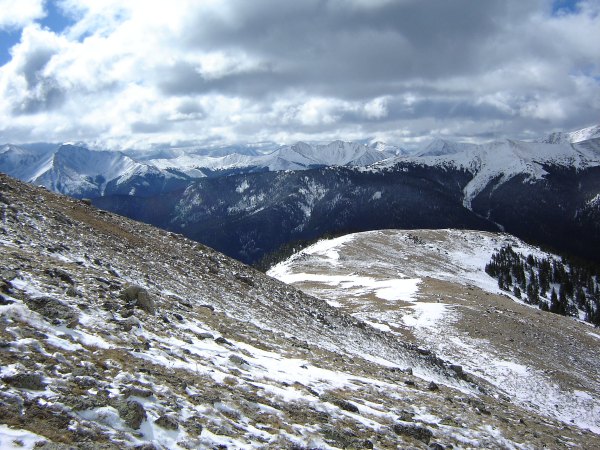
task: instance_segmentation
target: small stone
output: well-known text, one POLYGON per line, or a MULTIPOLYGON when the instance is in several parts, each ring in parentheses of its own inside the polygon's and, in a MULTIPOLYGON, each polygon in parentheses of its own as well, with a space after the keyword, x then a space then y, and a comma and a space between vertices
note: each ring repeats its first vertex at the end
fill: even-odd
POLYGON ((413 422, 413 414, 405 410, 404 410, 400 412, 398 419, 399 420, 406 422, 413 422))
POLYGON ((1 293, 0 296, 0 305, 5 306, 5 305, 9 305, 15 302, 12 302, 14 301, 8 299, 4 296, 1 293))
POLYGON ((449 365, 449 369, 455 372, 458 376, 462 376, 464 374, 462 366, 454 364, 449 365))
POLYGON ((200 333, 196 333, 196 336, 197 338, 202 340, 207 339, 212 339, 215 337, 210 333, 206 332, 202 332, 200 333))
POLYGON ((222 345, 231 345, 231 343, 221 336, 216 339, 215 338, 215 343, 222 345))
POLYGON ((423 442, 429 444, 431 438, 433 434, 429 429, 421 426, 415 425, 395 424, 393 428, 394 432, 399 435, 408 436, 412 438, 423 442))
POLYGON ((58 268, 53 268, 51 269, 47 269, 46 268, 45 273, 53 278, 57 278, 68 284, 73 285, 75 284, 73 279, 70 274, 66 271, 62 269, 58 268))
POLYGON ((439 389, 439 387, 435 382, 431 381, 428 386, 428 389, 431 391, 438 391, 439 389))
POLYGON ((121 295, 125 300, 130 302, 134 302, 135 306, 141 309, 149 314, 155 314, 155 303, 153 299, 146 289, 136 285, 130 285, 122 291, 121 295))
POLYGON ((158 450, 156 446, 154 444, 150 443, 143 443, 145 444, 141 444, 135 447, 134 446, 134 450, 158 450))
POLYGON ((343 410, 354 413, 359 413, 358 407, 352 403, 344 399, 338 398, 326 393, 320 397, 322 401, 330 402, 338 407, 343 410))
POLYGON ((438 443, 434 442, 435 443, 431 443, 428 447, 429 450, 445 450, 445 447, 442 445, 438 443))
POLYGON ((179 428, 179 424, 177 420, 173 417, 169 415, 162 415, 153 423, 155 423, 159 426, 165 429, 173 430, 177 430, 179 428))
POLYGON ((123 389, 122 394, 126 397, 135 396, 143 398, 147 398, 152 396, 153 394, 152 390, 143 388, 135 387, 130 387, 123 389))
POLYGON ((66 295, 70 297, 78 297, 80 294, 73 286, 69 286, 65 292, 66 295))
POLYGON ((249 365, 249 363, 244 359, 238 355, 234 354, 233 354, 229 356, 229 360, 233 363, 237 365, 249 365))

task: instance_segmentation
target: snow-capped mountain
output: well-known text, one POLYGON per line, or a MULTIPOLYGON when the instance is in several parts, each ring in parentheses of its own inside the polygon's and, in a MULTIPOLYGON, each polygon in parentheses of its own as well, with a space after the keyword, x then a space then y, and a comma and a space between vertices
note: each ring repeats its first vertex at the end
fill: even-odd
POLYGON ((93 151, 81 146, 70 144, 65 144, 43 151, 10 145, 0 147, 0 171, 37 185, 44 186, 48 189, 78 198, 117 194, 134 195, 152 195, 180 182, 190 180, 183 174, 160 170, 152 165, 141 163, 120 152, 108 151, 93 151))
POLYGON ((460 143, 442 139, 435 139, 417 152, 416 156, 422 157, 437 156, 452 155, 466 151, 474 147, 474 144, 460 143))
MULTIPOLYGON (((98 206, 136 219, 179 232, 246 262, 255 262, 267 254, 296 240, 314 239, 325 234, 388 228, 460 227, 484 230, 505 229, 525 239, 531 239, 596 261, 600 258, 593 249, 600 241, 600 137, 573 143, 547 143, 506 140, 476 145, 437 140, 411 155, 396 155, 402 151, 377 143, 368 145, 338 141, 321 146, 302 143, 281 147, 268 154, 231 154, 219 157, 173 152, 174 158, 138 161, 120 153, 93 152, 74 146, 65 146, 54 152, 37 152, 6 145, 0 155, 0 170, 78 197, 91 197, 98 206)), ((571 133, 580 137, 596 135, 590 129, 571 133)))
POLYGON ((542 180, 549 172, 545 169, 550 166, 570 168, 577 170, 600 166, 600 143, 594 140, 582 141, 575 145, 568 143, 538 143, 510 140, 497 141, 479 145, 464 143, 456 143, 440 140, 435 140, 415 157, 397 157, 375 165, 377 169, 407 164, 422 164, 428 166, 452 167, 468 171, 474 176, 464 189, 464 206, 470 209, 472 200, 492 183, 499 185, 521 174, 529 180, 542 180))
POLYGON ((181 156, 176 158, 158 159, 152 159, 147 162, 164 169, 173 168, 189 174, 200 172, 204 169, 217 170, 267 170, 271 171, 288 170, 305 170, 311 168, 326 166, 366 166, 402 153, 402 149, 381 143, 376 143, 370 146, 351 142, 335 141, 325 145, 315 145, 301 142, 288 146, 283 146, 268 154, 249 154, 232 153, 218 157, 194 154, 181 156))
MULTIPOLYGON (((185 238, 96 209, 84 203, 0 175, 0 321, 0 448, 100 448, 104 449, 275 448, 543 448, 563 443, 584 448, 599 448, 600 436, 586 430, 588 416, 599 417, 593 409, 575 418, 575 423, 563 419, 562 398, 556 398, 558 415, 511 397, 514 385, 493 382, 486 370, 477 372, 453 359, 443 359, 434 354, 434 340, 407 340, 372 320, 373 325, 185 238)), ((563 334, 563 341, 574 335, 579 349, 586 350, 597 337, 545 318, 524 316, 521 323, 504 297, 492 296, 481 302, 497 317, 484 323, 502 325, 500 334, 526 341, 532 330, 548 345, 555 345, 554 334, 563 334)), ((453 319, 463 312, 469 320, 477 297, 468 298, 463 285, 455 288, 453 300, 431 281, 421 300, 430 304, 469 301, 466 306, 446 307, 453 319)), ((568 369, 556 376, 561 386, 572 380, 574 384, 594 378, 600 358, 591 352, 586 378, 576 378, 582 359, 575 351, 570 359, 558 347, 568 369)), ((517 371, 523 363, 517 349, 512 360, 481 346, 471 355, 517 371)), ((586 386, 565 394, 573 409, 596 404, 596 386, 586 386)), ((398 307, 397 291, 383 289, 382 298, 359 299, 366 308, 398 307)), ((392 279, 403 282, 397 261, 391 261, 392 279)), ((435 330, 455 338, 457 330, 444 325, 435 330)), ((492 329, 489 333, 491 344, 503 342, 492 329)), ((484 340, 488 335, 473 335, 473 339, 484 340)), ((450 322, 444 314, 438 324, 450 322)), ((426 256, 437 258, 435 249, 426 256)))
MULTIPOLYGON (((437 141, 424 149, 419 156, 398 156, 364 167, 331 167, 300 171, 248 173, 216 179, 208 178, 192 182, 182 191, 159 199, 145 200, 133 197, 114 199, 107 197, 97 199, 96 205, 144 221, 180 232, 246 262, 253 262, 295 240, 310 240, 326 234, 387 228, 432 228, 447 227, 492 230, 504 229, 522 237, 596 260, 595 244, 600 246, 600 149, 597 138, 575 144, 548 144, 506 140, 478 145, 437 141), (156 210, 157 203, 165 207, 156 210)), ((300 145, 286 150, 308 160, 309 148, 300 145)))
POLYGON ((570 132, 555 132, 540 140, 540 142, 545 143, 549 143, 553 144, 558 143, 577 143, 593 139, 600 138, 600 125, 594 126, 570 132))
MULTIPOLYGON (((265 154, 252 147, 241 146, 189 153, 177 150, 160 152, 160 158, 135 158, 121 152, 109 151, 93 151, 79 145, 67 144, 46 148, 6 145, 0 148, 0 171, 26 181, 45 186, 49 189, 79 198, 116 194, 147 196, 180 188, 183 183, 192 179, 258 171, 301 170, 326 166, 365 166, 401 153, 401 149, 380 143, 371 146, 355 143, 336 141, 326 145, 312 145, 300 142, 291 146, 284 146, 265 154)), ((262 150, 268 150, 269 146, 263 146, 262 150)))

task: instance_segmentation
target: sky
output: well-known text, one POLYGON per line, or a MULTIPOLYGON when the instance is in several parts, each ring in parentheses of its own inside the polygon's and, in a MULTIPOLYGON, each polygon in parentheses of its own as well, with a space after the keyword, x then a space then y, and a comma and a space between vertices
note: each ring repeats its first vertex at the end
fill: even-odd
POLYGON ((567 131, 600 124, 600 0, 168 0, 0 0, 0 143, 55 142, 75 141, 106 149, 144 149, 160 147, 202 147, 264 142, 378 141, 409 147, 437 138, 476 142, 507 138, 534 139, 559 130, 567 131))

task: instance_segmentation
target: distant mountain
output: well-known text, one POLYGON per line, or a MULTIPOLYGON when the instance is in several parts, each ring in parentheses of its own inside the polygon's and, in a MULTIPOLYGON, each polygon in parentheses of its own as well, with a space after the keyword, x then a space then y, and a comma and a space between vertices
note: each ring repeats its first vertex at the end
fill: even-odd
POLYGON ((365 166, 400 154, 403 150, 399 148, 380 143, 369 146, 357 143, 339 141, 335 141, 326 145, 315 145, 299 142, 290 146, 283 146, 268 154, 244 154, 236 152, 222 156, 191 154, 182 155, 175 158, 152 159, 147 162, 164 169, 173 168, 186 173, 201 172, 207 169, 211 171, 254 171, 305 170, 311 168, 330 166, 365 166))
POLYGON ((600 166, 600 140, 593 139, 573 145, 566 143, 552 144, 505 140, 478 145, 437 140, 433 142, 414 157, 399 157, 374 165, 374 171, 397 165, 425 165, 431 167, 451 167, 468 171, 473 177, 463 190, 465 207, 471 209, 471 203, 489 184, 500 185, 521 174, 529 180, 542 180, 547 176, 549 167, 567 167, 577 170, 600 166))
POLYGON ((555 132, 540 140, 539 142, 555 144, 556 143, 577 143, 585 141, 592 139, 600 138, 600 125, 594 126, 570 132, 555 132))
POLYGON ((189 181, 189 176, 160 170, 150 165, 138 162, 120 152, 106 151, 92 151, 82 147, 69 144, 65 144, 42 151, 35 149, 6 145, 0 148, 0 170, 8 174, 37 185, 44 186, 51 190, 79 198, 114 194, 153 195, 162 191, 167 186, 177 181, 189 181))
POLYGON ((435 139, 420 150, 415 155, 421 157, 450 155, 466 151, 475 147, 475 145, 466 143, 459 143, 451 141, 440 139, 435 139))
POLYGON ((316 238, 321 235, 389 228, 435 228, 446 227, 488 230, 506 230, 520 237, 572 252, 586 258, 600 260, 595 249, 600 247, 600 150, 592 140, 576 144, 542 144, 507 140, 483 145, 455 145, 449 154, 392 158, 367 167, 333 167, 299 171, 254 173, 193 181, 185 190, 145 199, 129 196, 107 196, 94 200, 99 207, 182 233, 246 262, 253 262, 289 242, 316 238))
POLYGON ((92 151, 73 145, 64 145, 53 151, 37 151, 8 145, 0 149, 0 170, 21 178, 76 197, 92 197, 96 205, 188 236, 246 262, 253 262, 295 240, 313 239, 326 234, 389 228, 435 228, 444 227, 506 230, 524 239, 529 239, 598 261, 600 257, 594 249, 600 247, 600 139, 592 128, 564 134, 572 140, 593 137, 579 142, 544 143, 503 140, 479 145, 436 140, 413 154, 381 143, 365 144, 336 141, 326 145, 313 145, 301 142, 264 154, 230 154, 218 157, 193 154, 178 154, 172 158, 138 161, 121 153, 92 151))
MULTIPOLYGON (((260 147, 240 146, 188 153, 177 150, 165 150, 159 153, 160 158, 135 158, 122 152, 110 151, 93 151, 79 145, 69 144, 57 145, 41 144, 26 146, 5 145, 0 148, 0 171, 29 182, 44 186, 54 191, 80 198, 115 194, 148 196, 181 188, 190 180, 205 177, 216 177, 240 173, 263 171, 298 170, 335 165, 346 166, 365 166, 399 154, 401 150, 381 143, 371 146, 354 143, 336 141, 326 145, 312 145, 300 142, 291 146, 280 147, 266 154, 258 151, 260 147)), ((262 150, 270 148, 263 145, 262 150)))

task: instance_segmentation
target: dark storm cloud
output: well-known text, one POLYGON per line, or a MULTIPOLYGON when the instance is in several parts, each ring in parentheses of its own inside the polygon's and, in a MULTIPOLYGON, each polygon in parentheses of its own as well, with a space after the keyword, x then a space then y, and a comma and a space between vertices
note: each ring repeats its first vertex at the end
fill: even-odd
POLYGON ((473 70, 483 70, 480 63, 485 52, 484 45, 495 38, 497 33, 509 19, 510 8, 505 0, 493 0, 482 2, 466 1, 404 1, 390 2, 379 7, 347 7, 350 2, 328 1, 295 2, 292 8, 288 2, 263 1, 234 1, 232 18, 198 17, 199 23, 193 26, 187 44, 191 47, 205 50, 219 48, 242 50, 272 62, 283 71, 299 71, 307 75, 298 79, 318 84, 342 78, 344 83, 359 81, 378 82, 383 81, 392 82, 409 77, 437 78, 473 70))

